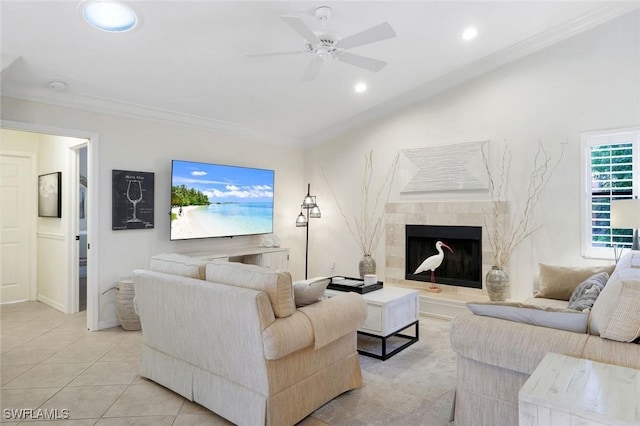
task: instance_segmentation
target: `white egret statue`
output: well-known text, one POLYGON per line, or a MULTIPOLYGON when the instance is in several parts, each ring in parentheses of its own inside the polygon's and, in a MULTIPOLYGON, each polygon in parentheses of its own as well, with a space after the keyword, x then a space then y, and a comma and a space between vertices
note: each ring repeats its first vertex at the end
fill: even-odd
POLYGON ((442 247, 446 248, 452 253, 454 252, 451 248, 441 241, 436 241, 436 247, 438 254, 429 257, 422 262, 419 267, 415 270, 414 275, 418 274, 424 271, 431 271, 431 283, 432 281, 431 289, 438 289, 435 285, 435 271, 442 263, 444 259, 444 253, 442 247))

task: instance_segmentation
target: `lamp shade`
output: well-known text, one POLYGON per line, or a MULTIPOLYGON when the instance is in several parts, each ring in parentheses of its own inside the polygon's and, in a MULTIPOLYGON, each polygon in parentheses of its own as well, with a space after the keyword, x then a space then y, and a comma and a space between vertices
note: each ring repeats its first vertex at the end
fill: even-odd
POLYGON ((313 206, 310 211, 310 217, 313 218, 321 218, 321 212, 319 207, 317 204, 313 206))
POLYGON ((611 228, 633 229, 640 228, 640 199, 625 199, 621 200, 611 200, 611 214, 610 216, 611 220, 610 224, 611 228))
POLYGON ((315 201, 315 196, 310 196, 308 193, 307 195, 303 201, 303 207, 306 208, 310 208, 314 206, 315 206, 316 202, 315 201))
POLYGON ((303 227, 307 226, 307 220, 305 216, 304 216, 302 212, 301 211, 296 220, 296 227, 303 227))

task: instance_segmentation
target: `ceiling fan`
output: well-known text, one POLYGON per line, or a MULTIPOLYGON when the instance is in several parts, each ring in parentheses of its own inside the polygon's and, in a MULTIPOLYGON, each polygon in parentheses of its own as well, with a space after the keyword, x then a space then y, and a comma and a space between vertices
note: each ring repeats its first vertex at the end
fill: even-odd
MULTIPOLYGON (((348 52, 346 50, 397 36, 390 24, 386 22, 341 39, 329 34, 316 35, 304 22, 301 18, 294 16, 281 16, 282 20, 301 36, 305 41, 305 49, 297 51, 276 52, 245 55, 249 57, 255 57, 274 56, 307 53, 311 53, 315 55, 309 64, 303 76, 301 81, 310 81, 316 78, 325 59, 336 59, 347 64, 365 69, 372 72, 379 72, 387 63, 382 61, 348 52)), ((327 6, 316 8, 315 17, 321 21, 323 30, 325 22, 330 18, 332 9, 327 6)))

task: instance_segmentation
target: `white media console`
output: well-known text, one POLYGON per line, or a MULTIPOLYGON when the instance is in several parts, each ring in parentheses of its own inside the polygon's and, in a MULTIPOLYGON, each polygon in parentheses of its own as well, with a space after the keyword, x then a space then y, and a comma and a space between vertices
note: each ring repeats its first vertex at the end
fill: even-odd
POLYGON ((273 247, 251 246, 253 247, 244 247, 227 249, 223 251, 215 252, 207 252, 185 253, 187 255, 194 258, 208 260, 222 260, 262 266, 277 270, 289 271, 289 248, 273 247))

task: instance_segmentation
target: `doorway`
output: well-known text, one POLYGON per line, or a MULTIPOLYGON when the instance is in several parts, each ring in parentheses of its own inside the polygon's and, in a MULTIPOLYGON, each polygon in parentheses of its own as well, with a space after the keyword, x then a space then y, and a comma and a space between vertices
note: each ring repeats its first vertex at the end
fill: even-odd
MULTIPOLYGON (((91 203, 98 191, 98 135, 93 133, 3 120, 1 129, 35 135, 39 142, 31 149, 37 159, 32 175, 35 183, 39 174, 62 171, 62 218, 55 219, 34 217, 35 224, 31 231, 35 243, 28 258, 33 267, 37 283, 37 299, 65 313, 79 312, 81 304, 87 313, 87 329, 98 330, 99 301, 97 275, 91 272, 97 270, 98 263, 96 231, 97 203, 91 203), (75 237, 81 234, 86 241, 81 249, 75 237), (55 277, 55 281, 46 277, 55 277), (84 219, 79 218, 84 212, 84 219), (58 273, 50 273, 55 269, 58 273)), ((3 148, 23 151, 25 146, 18 144, 12 147, 3 138, 3 148)), ((37 184, 32 184, 33 199, 36 199, 37 184)), ((3 263, 7 260, 3 251, 3 263)), ((34 293, 29 299, 36 298, 34 293)))

